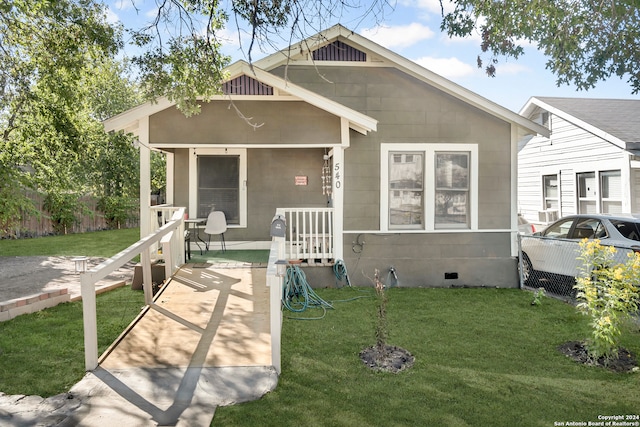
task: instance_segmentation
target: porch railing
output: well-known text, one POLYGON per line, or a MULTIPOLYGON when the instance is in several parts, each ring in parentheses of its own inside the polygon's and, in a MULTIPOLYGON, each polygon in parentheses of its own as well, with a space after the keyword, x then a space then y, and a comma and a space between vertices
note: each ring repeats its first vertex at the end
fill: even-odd
POLYGON ((284 217, 286 222, 285 251, 285 257, 289 260, 326 260, 334 258, 334 208, 277 208, 276 214, 284 217))
MULTIPOLYGON (((150 207, 150 219, 149 223, 151 228, 148 233, 152 233, 158 230, 166 224, 174 219, 174 215, 179 211, 185 212, 186 208, 173 206, 173 205, 164 204, 162 205, 155 205, 150 207)), ((151 257, 153 261, 166 258, 163 254, 164 250, 162 247, 164 242, 157 242, 151 246, 151 257)), ((184 233, 184 227, 183 225, 181 232, 184 233)))

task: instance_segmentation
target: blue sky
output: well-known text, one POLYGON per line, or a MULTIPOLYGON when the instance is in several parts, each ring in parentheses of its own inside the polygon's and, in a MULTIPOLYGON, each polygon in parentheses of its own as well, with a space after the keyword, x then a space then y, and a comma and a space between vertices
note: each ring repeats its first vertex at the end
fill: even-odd
MULTIPOLYGON (((578 91, 572 86, 556 87, 555 76, 545 69, 546 58, 532 46, 525 47, 525 54, 518 59, 501 59, 494 78, 487 77, 483 70, 477 68, 476 59, 480 51, 479 37, 451 39, 440 31, 440 2, 435 0, 389 0, 393 7, 386 8, 383 16, 371 16, 361 21, 362 10, 349 11, 340 18, 327 22, 326 27, 339 23, 383 46, 421 65, 490 100, 514 111, 519 111, 531 96, 547 96, 640 99, 639 95, 632 95, 630 87, 626 81, 614 77, 605 82, 600 82, 596 88, 588 91, 578 91)), ((121 22, 127 27, 138 27, 150 21, 157 11, 156 1, 151 0, 104 0, 109 9, 109 19, 114 22, 121 22)), ((235 60, 244 59, 238 40, 238 33, 233 22, 229 22, 225 35, 224 52, 235 60)), ((266 52, 254 52, 253 59, 258 59, 274 52, 275 48, 266 52)), ((284 48, 288 43, 283 40, 276 40, 277 48, 284 48)))

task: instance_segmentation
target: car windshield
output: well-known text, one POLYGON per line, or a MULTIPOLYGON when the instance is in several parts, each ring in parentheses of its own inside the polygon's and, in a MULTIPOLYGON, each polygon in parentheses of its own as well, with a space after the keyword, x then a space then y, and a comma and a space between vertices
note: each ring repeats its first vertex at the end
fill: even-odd
POLYGON ((611 222, 615 227, 619 233, 626 238, 631 240, 640 241, 640 224, 634 222, 621 220, 611 220, 611 222))
POLYGON ((567 238, 570 230, 575 220, 574 218, 571 218, 563 220, 557 222, 557 223, 553 224, 544 231, 544 236, 548 237, 559 238, 567 238))
POLYGON ((606 233, 605 229, 600 220, 592 218, 584 218, 578 220, 572 234, 571 238, 576 239, 582 239, 586 238, 590 239, 597 238, 602 238, 606 237, 606 233))

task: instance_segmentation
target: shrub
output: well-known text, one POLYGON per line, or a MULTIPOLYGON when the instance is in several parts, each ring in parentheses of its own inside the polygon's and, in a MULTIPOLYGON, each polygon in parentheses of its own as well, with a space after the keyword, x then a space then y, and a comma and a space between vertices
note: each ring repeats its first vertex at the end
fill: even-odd
POLYGON ((67 231, 72 228, 75 224, 79 223, 83 215, 92 215, 86 205, 79 201, 78 195, 74 193, 61 192, 57 193, 51 192, 46 195, 43 206, 46 211, 50 214, 50 218, 54 229, 58 234, 67 234, 67 231))
POLYGON ((136 205, 136 201, 124 196, 104 196, 99 200, 97 205, 98 209, 104 213, 104 216, 108 226, 112 229, 119 229, 132 217, 131 213, 136 205))
POLYGON ((591 317, 592 334, 587 343, 588 355, 595 361, 602 357, 606 361, 616 356, 623 323, 630 315, 638 310, 638 302, 639 294, 638 281, 640 277, 640 254, 632 252, 625 263, 615 263, 614 256, 617 251, 614 247, 601 245, 599 240, 585 240, 580 242, 581 254, 579 258, 583 263, 579 277, 577 277, 575 286, 578 300, 577 308, 583 313, 591 317))

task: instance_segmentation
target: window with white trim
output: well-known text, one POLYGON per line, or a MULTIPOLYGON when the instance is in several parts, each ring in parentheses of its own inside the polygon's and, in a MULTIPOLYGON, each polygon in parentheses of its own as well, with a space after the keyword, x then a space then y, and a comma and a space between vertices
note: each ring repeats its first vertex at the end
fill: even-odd
POLYGON ((477 229, 477 183, 478 173, 477 144, 381 144, 381 230, 388 230, 477 229))
POLYGON ((552 175, 545 175, 542 177, 543 183, 543 187, 544 209, 559 209, 559 203, 558 198, 559 194, 558 189, 558 177, 557 173, 552 175))
POLYGON ((602 213, 622 213, 622 189, 621 170, 614 170, 612 171, 606 171, 600 172, 601 198, 601 209, 602 213))
POLYGON ((191 217, 206 218, 211 211, 224 211, 228 226, 235 227, 246 227, 247 210, 247 193, 246 189, 247 169, 246 149, 229 149, 204 148, 193 150, 193 155, 190 162, 190 204, 189 211, 191 217))
POLYGON ((597 192, 598 192, 595 172, 585 172, 577 174, 578 198, 578 214, 590 214, 597 213, 597 192))

